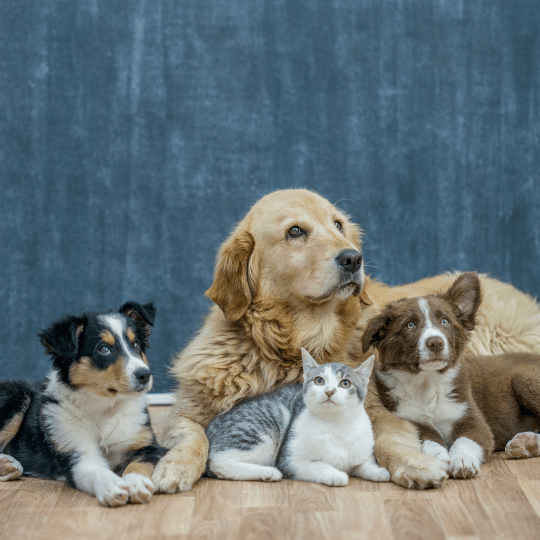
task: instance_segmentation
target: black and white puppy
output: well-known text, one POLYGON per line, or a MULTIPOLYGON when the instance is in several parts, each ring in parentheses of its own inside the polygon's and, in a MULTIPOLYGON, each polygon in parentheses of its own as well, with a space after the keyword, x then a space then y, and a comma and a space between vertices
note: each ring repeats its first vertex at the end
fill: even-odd
POLYGON ((24 381, 0 382, 0 482, 26 475, 65 480, 75 487, 95 496, 102 505, 113 506, 147 502, 154 491, 150 478, 156 464, 166 451, 157 444, 150 424, 145 395, 151 388, 153 382, 146 355, 156 311, 152 303, 143 305, 129 301, 117 312, 87 313, 78 317, 66 316, 38 335, 52 359, 53 366, 45 380, 34 384, 24 381))

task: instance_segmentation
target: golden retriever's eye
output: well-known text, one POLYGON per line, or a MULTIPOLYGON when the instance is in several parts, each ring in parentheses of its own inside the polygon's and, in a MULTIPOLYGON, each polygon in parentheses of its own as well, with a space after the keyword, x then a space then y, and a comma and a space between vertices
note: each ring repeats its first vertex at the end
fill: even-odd
POLYGON ((337 229, 342 233, 343 233, 343 226, 341 222, 336 220, 334 223, 337 229))
POLYGON ((351 382, 349 380, 345 379, 344 379, 340 382, 339 386, 340 386, 345 389, 350 387, 351 386, 351 382))
POLYGON ((324 379, 321 377, 317 377, 314 379, 314 383, 319 386, 324 385, 324 379))
POLYGON ((287 235, 291 238, 295 238, 305 234, 305 231, 300 228, 300 227, 295 225, 289 229, 287 235))

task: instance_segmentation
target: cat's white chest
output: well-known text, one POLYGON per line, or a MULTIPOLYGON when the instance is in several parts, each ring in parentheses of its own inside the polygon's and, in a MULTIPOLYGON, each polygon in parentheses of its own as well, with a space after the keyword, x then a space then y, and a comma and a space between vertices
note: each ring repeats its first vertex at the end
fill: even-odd
POLYGON ((452 429, 456 421, 463 417, 467 409, 466 403, 456 401, 454 393, 455 387, 455 379, 459 372, 459 368, 452 368, 442 374, 431 371, 425 371, 415 374, 397 370, 389 370, 385 372, 379 372, 378 375, 388 388, 391 395, 398 405, 395 414, 401 418, 431 426, 439 432, 444 440, 448 442, 452 429))
POLYGON ((307 461, 323 461, 344 472, 348 472, 356 466, 364 462, 372 454, 374 442, 371 423, 365 411, 351 418, 336 422, 326 421, 321 421, 305 409, 298 418, 295 424, 290 447, 291 454, 290 458, 292 462, 296 460, 307 461))

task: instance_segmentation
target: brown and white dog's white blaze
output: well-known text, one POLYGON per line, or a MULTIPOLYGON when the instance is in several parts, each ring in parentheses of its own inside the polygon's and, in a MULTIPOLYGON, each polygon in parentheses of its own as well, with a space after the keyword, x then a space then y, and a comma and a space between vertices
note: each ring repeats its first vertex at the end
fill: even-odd
POLYGON ((475 315, 481 301, 480 283, 476 273, 467 273, 460 276, 445 294, 405 299, 389 304, 381 314, 371 320, 363 339, 363 346, 366 351, 373 344, 379 351, 379 365, 375 373, 375 380, 382 401, 389 410, 418 426, 424 453, 449 463, 449 474, 455 478, 470 478, 479 473, 481 464, 493 450, 494 444, 491 430, 473 398, 471 384, 461 360, 469 336, 475 325, 475 315))

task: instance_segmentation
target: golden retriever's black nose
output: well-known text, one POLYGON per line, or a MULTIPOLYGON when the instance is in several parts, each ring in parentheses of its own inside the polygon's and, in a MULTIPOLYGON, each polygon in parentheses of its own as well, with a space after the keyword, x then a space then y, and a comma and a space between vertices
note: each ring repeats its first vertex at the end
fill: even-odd
POLYGON ((355 250, 350 249, 343 251, 337 255, 336 260, 339 266, 344 270, 352 274, 359 270, 362 264, 362 258, 361 253, 355 250))
POLYGON ((134 376, 138 383, 143 384, 141 385, 147 384, 149 380, 151 375, 151 371, 145 368, 140 368, 134 372, 134 376))

